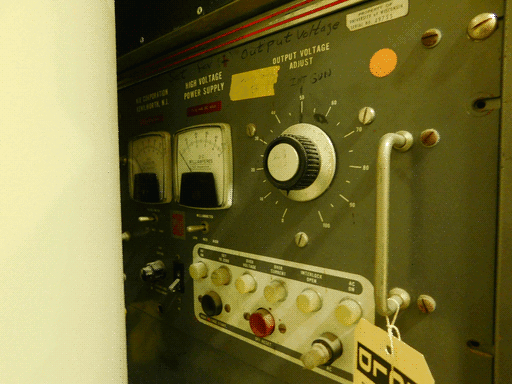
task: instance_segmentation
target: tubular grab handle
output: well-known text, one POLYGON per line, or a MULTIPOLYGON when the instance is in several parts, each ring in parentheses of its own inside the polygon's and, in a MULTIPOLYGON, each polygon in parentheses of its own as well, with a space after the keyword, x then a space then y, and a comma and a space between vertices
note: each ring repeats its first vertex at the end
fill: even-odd
POLYGON ((405 131, 400 131, 396 133, 387 133, 380 139, 377 156, 376 185, 376 239, 375 262, 375 293, 376 311, 383 316, 390 316, 398 310, 398 306, 402 309, 406 309, 410 302, 410 297, 408 293, 402 289, 398 288, 394 288, 388 293, 388 267, 389 261, 388 257, 389 229, 389 201, 390 167, 391 154, 393 148, 403 152, 408 150, 412 146, 413 138, 409 132, 405 131))

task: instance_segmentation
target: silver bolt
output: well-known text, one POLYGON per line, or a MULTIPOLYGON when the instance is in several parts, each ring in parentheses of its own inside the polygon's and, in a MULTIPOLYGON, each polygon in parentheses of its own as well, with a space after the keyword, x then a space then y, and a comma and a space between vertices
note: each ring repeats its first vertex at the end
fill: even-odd
POLYGON ((203 12, 203 10, 201 6, 200 5, 197 9, 197 15, 201 15, 203 12))
POLYGON ((298 247, 305 247, 309 242, 309 238, 307 234, 303 232, 298 232, 295 236, 295 242, 298 247))
POLYGON ((420 311, 424 313, 429 314, 435 311, 436 307, 436 303, 434 299, 431 296, 427 295, 420 295, 417 300, 417 304, 420 311))
POLYGON ((441 40, 442 34, 440 30, 436 29, 430 29, 426 31, 425 31, 421 38, 421 41, 423 45, 427 48, 432 48, 439 44, 440 40, 441 40))
POLYGON ((374 121, 376 114, 374 109, 370 107, 363 107, 359 112, 359 120, 362 124, 367 125, 371 124, 374 121))
POLYGON ((144 37, 140 37, 140 40, 139 41, 141 44, 144 43, 145 40, 144 37))
POLYGON ((248 123, 246 127, 246 132, 249 137, 254 137, 254 136, 256 133, 256 128, 255 124, 251 123, 248 123))
POLYGON ((492 35, 497 28, 498 24, 498 20, 496 15, 491 13, 482 13, 473 18, 469 23, 467 30, 468 35, 475 40, 483 40, 487 38, 492 35))

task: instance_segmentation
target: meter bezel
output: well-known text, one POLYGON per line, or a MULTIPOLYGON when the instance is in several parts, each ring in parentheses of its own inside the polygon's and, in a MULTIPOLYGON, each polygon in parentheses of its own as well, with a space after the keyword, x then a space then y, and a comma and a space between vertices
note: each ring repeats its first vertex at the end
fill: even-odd
POLYGON ((174 162, 173 167, 173 181, 174 201, 182 206, 202 210, 218 210, 230 208, 232 204, 233 188, 233 158, 232 151, 231 128, 229 124, 223 123, 209 123, 205 124, 201 124, 188 127, 176 131, 173 138, 174 150, 173 158, 174 162), (221 188, 222 193, 218 197, 221 202, 220 206, 216 207, 199 207, 187 205, 180 203, 180 189, 181 183, 177 183, 180 176, 178 167, 180 162, 179 155, 179 140, 181 135, 188 132, 196 130, 203 130, 207 128, 220 128, 222 148, 222 160, 223 164, 222 169, 224 176, 221 188))
POLYGON ((162 204, 171 202, 173 197, 173 189, 172 182, 173 178, 172 171, 172 166, 171 162, 173 158, 172 156, 171 133, 164 131, 152 131, 134 137, 128 144, 128 166, 129 188, 129 193, 132 200, 146 204, 162 204), (133 145, 136 141, 144 139, 150 136, 159 136, 163 142, 163 146, 161 158, 160 158, 163 164, 163 177, 164 179, 159 191, 160 201, 156 202, 148 202, 139 200, 134 198, 134 166, 133 159, 135 154, 133 152, 133 145))

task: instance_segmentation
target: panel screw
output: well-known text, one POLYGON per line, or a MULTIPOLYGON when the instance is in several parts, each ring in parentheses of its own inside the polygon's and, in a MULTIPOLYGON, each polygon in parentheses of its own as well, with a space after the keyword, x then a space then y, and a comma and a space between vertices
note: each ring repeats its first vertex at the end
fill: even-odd
POLYGON ((255 124, 251 123, 248 123, 246 127, 246 132, 249 137, 254 137, 254 136, 256 133, 256 128, 255 124))
POLYGON ((436 145, 439 141, 440 139, 440 135, 438 131, 434 129, 427 129, 420 134, 420 140, 422 144, 426 147, 432 147, 436 145))
POLYGON ((359 111, 359 115, 358 116, 359 120, 362 124, 367 125, 371 124, 374 120, 376 114, 374 109, 370 107, 364 107, 359 111))
POLYGON ((471 20, 468 25, 467 32, 470 37, 475 40, 483 40, 487 38, 492 35, 497 28, 498 24, 497 15, 490 13, 482 13, 471 20))
POLYGON ((423 45, 427 48, 432 48, 439 44, 440 40, 441 40, 442 34, 440 30, 436 29, 430 29, 426 31, 425 31, 421 38, 421 41, 423 45))
POLYGON ((295 242, 298 247, 304 247, 308 244, 309 240, 309 238, 307 234, 303 232, 298 232, 295 236, 295 242))
POLYGON ((200 5, 197 9, 197 15, 201 15, 203 13, 203 9, 200 5))
POLYGON ((420 295, 417 300, 417 304, 420 311, 424 313, 429 314, 435 311, 436 307, 436 303, 434 299, 430 296, 426 295, 420 295))

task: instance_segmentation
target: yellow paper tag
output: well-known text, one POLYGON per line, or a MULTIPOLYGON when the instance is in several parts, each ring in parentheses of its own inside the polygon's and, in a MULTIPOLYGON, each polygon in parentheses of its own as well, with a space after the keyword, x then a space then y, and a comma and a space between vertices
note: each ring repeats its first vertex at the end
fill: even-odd
POLYGON ((355 330, 355 349, 354 384, 431 384, 435 382, 433 377, 423 355, 397 338, 393 336, 393 354, 388 353, 391 347, 388 333, 382 329, 375 326, 363 318, 359 322, 355 330))

